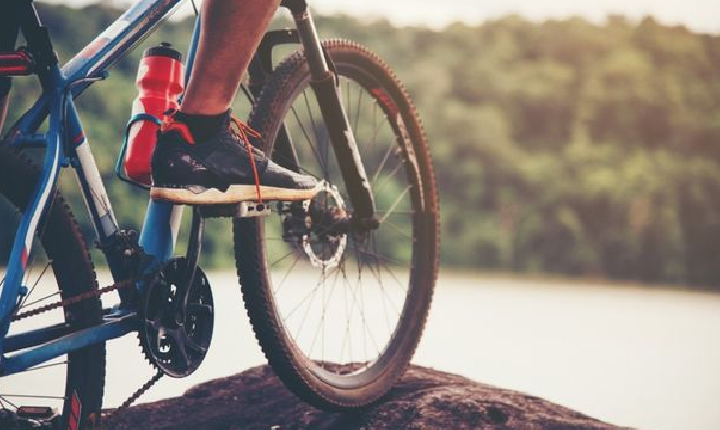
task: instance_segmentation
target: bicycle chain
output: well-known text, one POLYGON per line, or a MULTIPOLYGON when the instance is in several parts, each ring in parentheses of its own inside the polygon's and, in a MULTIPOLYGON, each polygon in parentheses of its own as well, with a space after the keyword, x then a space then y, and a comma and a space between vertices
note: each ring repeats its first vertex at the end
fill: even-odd
POLYGON ((64 300, 42 306, 38 308, 17 314, 12 317, 12 321, 16 321, 43 313, 57 308, 75 304, 85 300, 98 297, 105 293, 113 291, 133 285, 133 280, 125 280, 115 284, 95 290, 88 291, 64 300))
POLYGON ((102 418, 100 429, 105 429, 110 423, 118 417, 120 413, 127 409, 133 403, 147 391, 164 376, 164 372, 159 369, 154 376, 144 384, 129 397, 117 408, 111 412, 106 416, 102 418))
MULTIPOLYGON (((12 321, 16 321, 33 316, 62 307, 79 303, 85 300, 99 297, 106 293, 129 287, 133 285, 133 280, 124 280, 112 285, 107 286, 99 289, 88 291, 66 299, 53 303, 48 304, 28 311, 16 314, 12 317, 12 321)), ((159 381, 164 374, 160 369, 155 375, 138 389, 117 408, 103 418, 100 429, 104 429, 111 422, 122 412, 128 408, 133 403, 159 381)))

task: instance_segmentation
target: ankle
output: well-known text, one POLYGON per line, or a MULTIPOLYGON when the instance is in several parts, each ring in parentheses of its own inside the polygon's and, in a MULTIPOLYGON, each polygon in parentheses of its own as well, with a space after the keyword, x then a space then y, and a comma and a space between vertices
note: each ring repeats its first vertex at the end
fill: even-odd
POLYGON ((228 124, 230 117, 230 109, 220 113, 212 114, 186 113, 181 110, 176 113, 174 117, 177 120, 187 125, 193 137, 198 143, 209 139, 216 135, 228 124))

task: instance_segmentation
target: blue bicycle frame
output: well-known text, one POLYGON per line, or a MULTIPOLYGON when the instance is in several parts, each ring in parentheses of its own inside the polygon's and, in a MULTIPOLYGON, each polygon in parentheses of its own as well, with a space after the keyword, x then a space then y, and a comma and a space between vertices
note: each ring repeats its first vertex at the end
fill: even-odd
MULTIPOLYGON (((23 279, 38 225, 42 224, 54 195, 60 168, 73 166, 100 244, 104 243, 120 231, 73 101, 86 88, 94 82, 106 78, 109 68, 144 38, 184 0, 139 0, 72 59, 61 68, 56 61, 38 72, 43 90, 42 96, 18 121, 7 136, 9 144, 20 146, 42 146, 46 147, 44 163, 38 183, 17 230, 8 264, 5 281, 0 287, 0 377, 19 372, 58 356, 83 347, 116 338, 137 330, 136 312, 120 309, 107 310, 101 325, 69 333, 64 323, 4 337, 8 332, 12 314, 21 296, 23 279), (40 134, 36 131, 49 115, 47 132, 40 134)), ((183 207, 151 200, 148 205, 140 238, 141 247, 158 262, 166 261, 172 255, 183 207)), ((189 77, 199 36, 199 20, 197 20, 189 49, 185 80, 189 77)), ((108 259, 108 263, 116 281, 132 276, 108 259)), ((19 0, 27 2, 27 7, 34 9, 30 0, 19 0)), ((34 25, 39 29, 39 21, 36 15, 34 25)))

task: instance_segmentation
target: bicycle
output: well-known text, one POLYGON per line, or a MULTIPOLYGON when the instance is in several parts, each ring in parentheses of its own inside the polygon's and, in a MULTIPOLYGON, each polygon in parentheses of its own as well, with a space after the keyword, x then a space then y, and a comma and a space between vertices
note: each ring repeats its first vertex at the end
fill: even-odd
MULTIPOLYGON (((305 0, 284 0, 281 6, 291 11, 296 28, 267 32, 250 65, 247 95, 253 107, 247 123, 264 137, 253 143, 284 167, 312 174, 322 180, 322 190, 309 202, 246 202, 232 207, 194 206, 186 256, 172 257, 183 207, 150 199, 140 234, 119 228, 73 102, 89 86, 108 77, 109 68, 150 33, 183 0, 139 0, 66 64, 60 68, 46 28, 42 25, 31 0, 12 0, 19 28, 28 44, 27 49, 0 54, 0 76, 36 75, 44 92, 8 131, 0 148, 0 192, 4 206, 21 213, 14 235, 10 227, 0 298, 0 408, 37 424, 70 429, 100 424, 105 370, 105 342, 137 332, 144 353, 157 370, 156 376, 127 400, 122 409, 162 376, 185 377, 200 366, 210 344, 214 320, 212 294, 208 278, 198 265, 205 217, 232 217, 237 271, 245 304, 257 339, 272 368, 288 388, 305 401, 317 407, 339 411, 367 406, 384 396, 406 368, 419 341, 428 313, 438 269, 439 236, 438 203, 431 161, 424 132, 409 97, 389 67, 366 48, 345 40, 320 41, 305 0), (56 186, 60 168, 73 168, 102 252, 116 283, 99 289, 90 254, 77 222, 56 186), (30 381, 32 373, 41 369, 57 372, 55 394, 3 393, 2 380, 15 376, 30 381), (303 46, 273 68, 272 49, 288 43, 303 46), (44 148, 43 166, 36 166, 25 154, 26 148, 44 148), (103 310, 99 297, 117 290, 120 304, 103 310), (44 266, 36 280, 29 276, 34 263, 44 266), (56 320, 51 324, 32 323, 38 315, 56 320), (31 408, 10 399, 31 399, 31 408), (49 123, 45 133, 37 132, 46 117, 49 123), (55 283, 40 280, 54 274, 55 283)), ((190 76, 201 23, 197 18, 188 52, 185 81, 190 76)), ((43 389, 31 381, 27 389, 43 389)))

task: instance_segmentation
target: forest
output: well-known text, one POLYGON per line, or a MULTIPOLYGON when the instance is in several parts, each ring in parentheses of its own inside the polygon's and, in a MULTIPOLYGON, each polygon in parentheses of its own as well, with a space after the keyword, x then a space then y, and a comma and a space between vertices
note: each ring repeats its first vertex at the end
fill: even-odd
MULTIPOLYGON (((720 286, 720 36, 693 33, 684 27, 665 27, 649 17, 638 22, 612 15, 601 25, 578 18, 533 22, 512 15, 473 26, 457 23, 440 30, 418 27, 396 27, 385 21, 338 16, 316 17, 321 38, 341 37, 355 40, 378 52, 396 72, 415 101, 423 121, 434 158, 441 199, 442 267, 448 269, 584 276, 661 283, 720 286)), ((78 99, 79 110, 120 223, 128 228, 140 228, 148 195, 116 179, 112 170, 136 92, 134 80, 142 48, 165 40, 185 48, 193 25, 191 18, 168 22, 111 70, 110 78, 93 86, 78 99)), ((122 12, 109 6, 95 5, 80 9, 39 4, 40 16, 49 28, 61 62, 68 60, 122 12)), ((205 266, 233 268, 229 221, 208 222, 205 266)), ((33 79, 14 79, 8 123, 19 116, 39 94, 33 79)), ((83 204, 72 174, 66 172, 60 186, 80 214, 83 204)), ((239 97, 234 110, 242 117, 249 111, 248 102, 239 97)), ((85 216, 79 219, 90 238, 93 232, 85 216)), ((274 26, 287 26, 287 17, 280 16, 274 26)))

